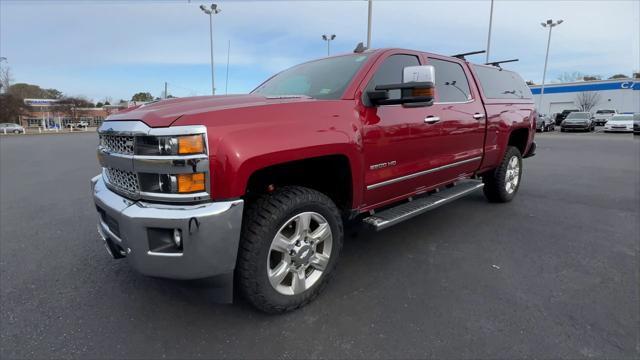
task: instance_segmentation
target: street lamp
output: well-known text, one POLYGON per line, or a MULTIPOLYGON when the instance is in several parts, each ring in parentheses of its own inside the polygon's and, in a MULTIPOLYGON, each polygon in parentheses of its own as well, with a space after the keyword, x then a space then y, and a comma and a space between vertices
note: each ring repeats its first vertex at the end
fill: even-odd
POLYGON ((326 35, 322 35, 322 39, 327 42, 327 56, 331 55, 330 54, 330 42, 336 38, 336 35, 334 34, 328 35, 324 34, 326 35))
POLYGON ((541 23, 542 27, 549 28, 548 40, 545 59, 541 89, 541 92, 539 100, 539 107, 543 106, 542 105, 542 100, 544 93, 544 89, 548 59, 550 44, 552 28, 561 24, 564 20, 559 20, 555 22, 551 19, 549 19, 545 22, 541 23))
POLYGON ((372 0, 368 0, 368 14, 367 33, 367 37, 366 48, 369 49, 371 48, 371 38, 372 18, 372 0))
POLYGON ((215 91, 214 68, 214 61, 213 38, 213 15, 220 13, 221 9, 215 4, 211 4, 210 8, 208 8, 204 5, 200 5, 200 8, 205 14, 209 16, 210 24, 210 41, 211 63, 211 71, 212 91, 212 95, 215 95, 215 91))
POLYGON ((491 41, 492 21, 493 14, 494 0, 491 0, 490 13, 489 25, 488 34, 487 44, 486 55, 486 59, 485 63, 489 63, 490 45, 491 41))

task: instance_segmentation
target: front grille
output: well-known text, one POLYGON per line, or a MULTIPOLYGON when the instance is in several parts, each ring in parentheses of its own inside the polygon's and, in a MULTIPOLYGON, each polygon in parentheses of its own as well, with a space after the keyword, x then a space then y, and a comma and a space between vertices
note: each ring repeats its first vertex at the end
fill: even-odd
POLYGON ((137 195, 140 190, 139 186, 138 175, 135 173, 113 168, 105 168, 105 173, 109 184, 117 189, 122 191, 130 195, 137 195))
POLYGON ((121 154, 132 155, 134 154, 134 136, 112 135, 100 135, 100 145, 103 149, 107 151, 121 154))

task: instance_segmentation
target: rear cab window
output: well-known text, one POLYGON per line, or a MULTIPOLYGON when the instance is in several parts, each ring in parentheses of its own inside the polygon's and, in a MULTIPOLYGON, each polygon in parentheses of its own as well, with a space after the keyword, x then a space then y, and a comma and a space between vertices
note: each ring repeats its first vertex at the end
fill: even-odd
POLYGON ((526 83, 517 73, 507 70, 492 66, 472 64, 483 92, 485 98, 489 99, 508 100, 529 100, 533 99, 532 93, 526 83))
POLYGON ((428 64, 434 66, 435 72, 435 81, 437 102, 442 103, 447 103, 466 102, 472 100, 471 90, 466 76, 464 70, 461 65, 455 62, 437 59, 429 57, 428 60, 428 64))

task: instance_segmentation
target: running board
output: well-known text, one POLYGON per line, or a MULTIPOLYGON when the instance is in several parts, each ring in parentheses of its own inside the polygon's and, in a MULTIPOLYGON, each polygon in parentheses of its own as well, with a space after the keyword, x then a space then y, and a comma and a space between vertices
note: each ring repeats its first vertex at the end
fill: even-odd
POLYGON ((484 185, 481 180, 465 180, 458 183, 454 186, 440 191, 431 195, 427 195, 385 210, 381 211, 363 219, 363 222, 369 225, 374 229, 378 231, 431 210, 460 198, 482 188, 484 185))

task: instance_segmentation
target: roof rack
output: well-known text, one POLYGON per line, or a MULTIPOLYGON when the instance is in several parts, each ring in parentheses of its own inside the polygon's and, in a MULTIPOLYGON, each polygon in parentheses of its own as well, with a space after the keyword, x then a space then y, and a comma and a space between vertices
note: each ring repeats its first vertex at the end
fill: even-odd
POLYGON ((479 54, 486 53, 485 49, 480 51, 476 51, 464 53, 452 55, 452 57, 454 57, 458 58, 462 60, 466 60, 465 57, 466 56, 479 54))
POLYGON ((506 63, 519 61, 519 59, 512 59, 508 60, 498 61, 485 63, 485 65, 489 65, 494 66, 500 68, 501 68, 500 64, 506 63))

